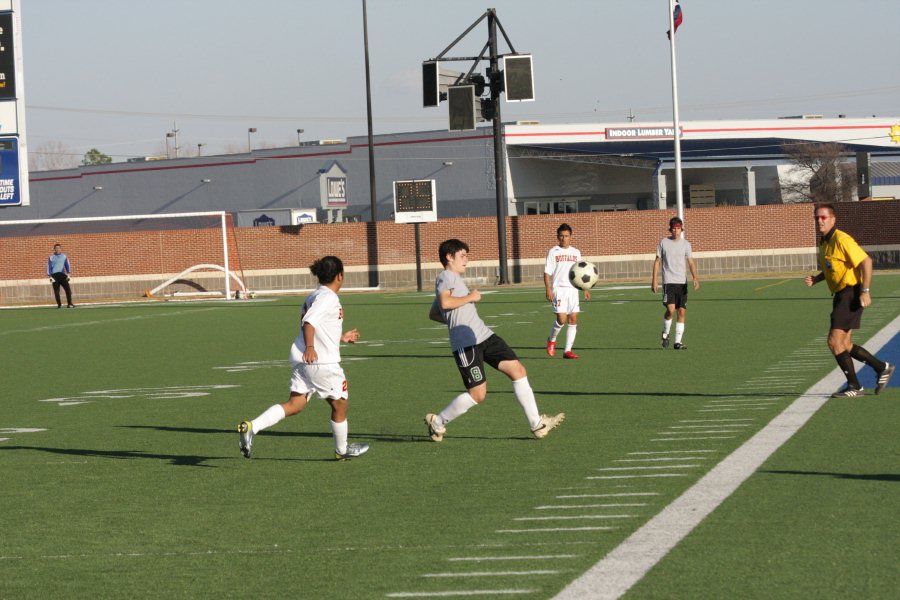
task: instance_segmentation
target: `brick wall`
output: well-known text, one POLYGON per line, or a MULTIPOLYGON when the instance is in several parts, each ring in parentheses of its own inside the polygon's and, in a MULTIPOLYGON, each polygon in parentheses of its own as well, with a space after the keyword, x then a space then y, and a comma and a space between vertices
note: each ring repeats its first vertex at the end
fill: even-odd
MULTIPOLYGON (((220 229, 165 230, 31 236, 13 235, 0 229, 0 304, 49 300, 50 288, 44 275, 47 257, 58 240, 73 263, 76 292, 81 299, 136 297, 195 263, 222 264, 220 229)), ((268 290, 310 288, 315 283, 305 269, 316 258, 330 253, 341 257, 347 269, 348 286, 363 287, 375 282, 368 265, 378 264, 378 284, 382 287, 410 287, 416 284, 415 226, 383 221, 374 226, 370 223, 315 224, 293 227, 232 228, 229 232, 231 268, 247 281, 249 289, 268 290)), ((816 242, 812 204, 686 209, 686 233, 692 244, 701 274, 801 271, 813 268, 816 242)), ((540 281, 545 253, 555 241, 555 228, 564 220, 574 228, 574 242, 584 256, 596 258, 604 279, 647 277, 657 243, 666 233, 667 223, 675 210, 561 214, 509 217, 505 228, 511 282, 540 281)), ((424 287, 429 287, 439 266, 437 248, 440 242, 454 236, 470 245, 471 275, 489 282, 496 279, 498 254, 497 229, 494 218, 453 218, 419 225, 424 287)), ((852 235, 875 257, 877 268, 900 268, 900 201, 845 203, 837 206, 838 226, 852 235)), ((196 276, 202 289, 223 289, 221 275, 196 276)))

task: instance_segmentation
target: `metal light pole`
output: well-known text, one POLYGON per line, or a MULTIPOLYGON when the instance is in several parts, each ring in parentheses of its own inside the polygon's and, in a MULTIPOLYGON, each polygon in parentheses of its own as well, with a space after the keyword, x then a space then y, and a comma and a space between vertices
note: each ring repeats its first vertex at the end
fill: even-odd
POLYGON ((201 156, 202 156, 202 149, 208 144, 204 143, 199 143, 197 144, 198 152, 198 157, 201 156))
POLYGON ((297 135, 298 145, 299 147, 301 144, 301 134, 303 134, 305 129, 299 128, 296 131, 297 135))
MULTIPOLYGON (((499 284, 509 284, 508 271, 506 227, 506 202, 503 154, 503 139, 499 83, 491 81, 491 99, 494 113, 492 121, 493 126, 496 199, 499 257, 499 284)), ((498 77, 500 73, 498 55, 496 10, 488 9, 488 17, 490 56, 490 66, 492 78, 498 77)))
POLYGON ((371 233, 372 239, 372 246, 376 248, 375 259, 372 264, 373 268, 371 279, 372 286, 376 288, 379 284, 378 280, 377 239, 377 203, 373 126, 371 93, 367 23, 367 11, 366 0, 362 0, 363 21, 366 86, 366 97, 368 132, 368 141, 370 192, 370 205, 372 229, 371 233))
POLYGON ((248 153, 252 152, 251 139, 251 134, 253 134, 257 132, 257 128, 253 127, 249 128, 248 129, 248 153))

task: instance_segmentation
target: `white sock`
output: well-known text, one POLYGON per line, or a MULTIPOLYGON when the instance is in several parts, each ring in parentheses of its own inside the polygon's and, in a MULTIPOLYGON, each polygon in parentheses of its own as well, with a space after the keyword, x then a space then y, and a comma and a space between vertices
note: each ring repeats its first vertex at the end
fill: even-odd
POLYGON ((514 393, 523 410, 531 428, 534 429, 540 422, 540 415, 536 403, 535 396, 526 376, 518 380, 512 382, 514 393))
POLYGON ((452 421, 465 413, 477 404, 468 392, 464 392, 453 399, 437 416, 440 421, 439 425, 444 425, 452 421))
POLYGON ((252 432, 256 434, 276 424, 286 417, 283 407, 279 404, 275 404, 269 408, 251 422, 252 432))
POLYGON ((330 424, 335 442, 335 449, 340 454, 345 454, 347 451, 348 423, 346 419, 345 421, 338 423, 330 420, 330 424))
POLYGON ((664 337, 668 337, 671 327, 672 323, 672 319, 666 320, 664 319, 663 323, 663 327, 662 334, 664 337))
POLYGON ((554 321, 548 341, 552 341, 555 342, 559 333, 563 326, 556 321, 554 321))
POLYGON ((567 352, 572 350, 577 333, 577 326, 574 324, 569 324, 567 328, 565 350, 567 352))
POLYGON ((681 343, 684 332, 685 327, 685 323, 680 323, 676 323, 675 336, 675 343, 681 343))

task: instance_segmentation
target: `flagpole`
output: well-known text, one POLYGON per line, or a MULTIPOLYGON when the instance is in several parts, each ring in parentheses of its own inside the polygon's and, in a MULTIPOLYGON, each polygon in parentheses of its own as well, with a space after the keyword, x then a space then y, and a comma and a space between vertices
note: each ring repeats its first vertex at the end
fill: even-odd
POLYGON ((680 219, 684 220, 684 210, 682 188, 681 155, 680 140, 680 125, 678 105, 675 42, 675 31, 674 12, 676 0, 668 0, 669 10, 668 9, 671 71, 673 107, 673 131, 675 162, 676 196, 677 215, 680 219))

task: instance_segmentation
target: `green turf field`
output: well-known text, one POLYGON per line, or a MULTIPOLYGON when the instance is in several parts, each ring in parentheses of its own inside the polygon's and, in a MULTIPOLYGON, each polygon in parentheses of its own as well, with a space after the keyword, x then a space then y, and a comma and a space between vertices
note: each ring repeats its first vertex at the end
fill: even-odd
MULTIPOLYGON (((298 328, 300 298, 241 301, 0 310, 3 381, 0 404, 0 598, 312 598, 317 599, 461 597, 552 598, 686 490, 835 367, 824 341, 831 301, 823 284, 808 290, 800 278, 707 282, 691 293, 684 352, 659 348, 662 305, 643 283, 597 287, 583 308, 576 347, 580 360, 549 359, 543 350, 552 317, 541 288, 486 290, 478 312, 520 354, 543 413, 567 412, 566 423, 542 442, 533 439, 507 379, 491 370, 487 400, 450 425, 443 443, 429 441, 421 418, 442 408, 462 389, 443 327, 426 319, 432 295, 414 293, 342 294, 346 328, 359 328, 361 343, 343 349, 350 390, 350 441, 371 443, 370 453, 354 461, 334 462, 327 404, 315 399, 305 411, 256 436, 252 460, 240 457, 236 424, 287 398, 289 346, 298 328)), ((880 396, 831 401, 635 586, 626 598, 894 598, 899 587, 900 388, 897 379, 880 396)), ((900 315, 900 275, 878 274, 858 342, 863 342, 900 315)))

